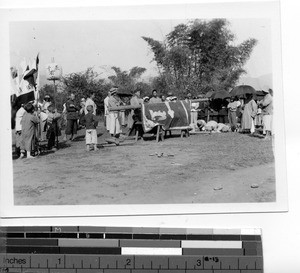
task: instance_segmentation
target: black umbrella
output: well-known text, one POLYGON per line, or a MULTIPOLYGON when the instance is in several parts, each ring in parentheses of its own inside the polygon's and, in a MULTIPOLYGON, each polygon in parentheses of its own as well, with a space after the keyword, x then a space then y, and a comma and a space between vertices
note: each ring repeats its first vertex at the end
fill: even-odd
POLYGON ((265 94, 263 91, 257 90, 259 91, 256 91, 254 98, 258 100, 264 99, 262 98, 266 95, 265 94))
POLYGON ((256 95, 259 96, 265 96, 266 93, 262 91, 258 90, 257 92, 256 90, 256 95))
POLYGON ((125 97, 128 96, 126 97, 132 96, 132 93, 128 92, 130 91, 122 90, 117 90, 117 92, 116 92, 119 96, 123 96, 125 97))
POLYGON ((221 99, 230 98, 231 96, 231 95, 229 92, 225 91, 218 91, 220 92, 216 92, 212 94, 211 98, 214 99, 221 99))
POLYGON ((255 89, 251 86, 247 85, 241 85, 236 87, 231 91, 230 95, 233 96, 241 96, 247 94, 254 94, 256 93, 255 89))

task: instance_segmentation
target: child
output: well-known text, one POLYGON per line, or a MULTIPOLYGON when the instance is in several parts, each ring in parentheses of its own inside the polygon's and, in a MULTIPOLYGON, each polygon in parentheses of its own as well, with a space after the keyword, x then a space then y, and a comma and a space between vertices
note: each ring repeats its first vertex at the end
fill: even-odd
POLYGON ((59 135, 58 120, 61 116, 61 114, 57 113, 57 112, 53 105, 50 105, 47 110, 48 110, 47 125, 47 132, 48 146, 48 150, 51 150, 55 144, 55 138, 59 135))
POLYGON ((88 105, 86 109, 87 109, 88 113, 82 118, 81 123, 82 125, 86 127, 86 137, 85 135, 86 141, 86 150, 89 151, 90 151, 90 146, 94 146, 93 147, 96 152, 98 150, 97 145, 97 133, 96 128, 98 124, 98 122, 97 118, 93 113, 93 107, 92 105, 88 105))
POLYGON ((24 106, 24 108, 26 112, 22 118, 21 124, 22 126, 22 132, 21 137, 22 135, 21 145, 21 149, 23 152, 20 157, 22 159, 25 155, 25 151, 27 151, 27 158, 35 158, 30 154, 36 132, 36 127, 40 121, 39 120, 38 116, 34 115, 34 106, 30 103, 29 103, 24 106))

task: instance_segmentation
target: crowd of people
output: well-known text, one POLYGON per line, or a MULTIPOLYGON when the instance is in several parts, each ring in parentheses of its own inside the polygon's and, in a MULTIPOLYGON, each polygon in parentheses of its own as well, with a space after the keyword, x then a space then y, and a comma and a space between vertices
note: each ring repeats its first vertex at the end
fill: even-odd
MULTIPOLYGON (((100 118, 96 115, 97 111, 97 106, 95 102, 95 92, 90 92, 87 98, 81 98, 80 103, 76 103, 75 95, 71 93, 68 99, 63 105, 63 110, 60 114, 56 108, 49 95, 45 95, 42 103, 33 101, 21 106, 16 115, 16 124, 15 131, 17 152, 20 158, 33 158, 31 152, 36 144, 42 141, 47 141, 47 150, 56 150, 58 143, 58 138, 64 130, 63 140, 68 142, 73 141, 77 138, 77 132, 80 127, 85 129, 85 133, 86 151, 97 150, 97 128, 100 118)), ((254 99, 253 94, 247 94, 242 98, 233 97, 225 100, 226 104, 222 104, 221 110, 226 112, 227 121, 218 122, 214 120, 209 120, 199 119, 199 112, 204 110, 208 113, 211 109, 209 103, 201 104, 189 92, 184 99, 190 103, 191 113, 191 122, 190 127, 194 133, 196 130, 214 132, 240 132, 253 134, 256 127, 262 127, 262 132, 266 139, 270 138, 272 134, 272 116, 273 114, 272 89, 263 91, 264 95, 262 99, 254 99)), ((159 96, 157 90, 152 90, 152 96, 141 98, 141 90, 135 90, 132 96, 126 99, 119 95, 118 88, 112 87, 104 100, 104 124, 107 132, 118 146, 121 138, 124 127, 131 128, 136 121, 141 121, 141 104, 150 103, 171 102, 179 99, 171 93, 166 96, 159 96), (128 104, 134 108, 126 112, 123 110, 114 110, 116 107, 128 104)))

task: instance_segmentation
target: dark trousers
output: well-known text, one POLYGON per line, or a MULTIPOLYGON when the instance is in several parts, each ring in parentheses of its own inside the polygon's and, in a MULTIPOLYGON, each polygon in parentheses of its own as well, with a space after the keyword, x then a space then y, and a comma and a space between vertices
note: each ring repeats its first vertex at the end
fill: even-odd
POLYGON ((68 119, 67 122, 67 128, 65 134, 68 135, 73 135, 77 134, 77 119, 68 119))

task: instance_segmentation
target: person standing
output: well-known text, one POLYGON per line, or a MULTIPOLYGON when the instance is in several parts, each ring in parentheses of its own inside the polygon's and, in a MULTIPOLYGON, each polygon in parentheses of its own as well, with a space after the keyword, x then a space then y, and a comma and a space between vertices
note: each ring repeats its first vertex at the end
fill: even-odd
POLYGON ((58 124, 58 120, 61 118, 61 114, 59 114, 52 104, 48 108, 47 127, 47 132, 48 146, 48 150, 50 150, 54 147, 56 146, 57 147, 55 149, 59 148, 55 145, 58 145, 58 141, 55 143, 58 136, 59 136, 60 132, 58 124))
POLYGON ((49 95, 46 94, 44 98, 42 103, 40 104, 39 105, 41 110, 40 117, 40 140, 42 141, 46 140, 46 139, 47 119, 49 111, 48 112, 48 107, 52 105, 51 99, 49 95))
POLYGON ((157 95, 157 90, 154 89, 152 92, 152 96, 149 101, 149 103, 158 103, 162 102, 161 97, 160 99, 157 95))
POLYGON ((242 132, 247 133, 254 133, 255 130, 254 125, 254 119, 257 113, 257 105, 253 98, 253 95, 251 94, 246 94, 246 98, 243 106, 242 107, 242 122, 241 124, 242 132))
POLYGON ((85 108, 86 100, 85 98, 81 98, 80 103, 79 117, 79 121, 78 128, 82 129, 81 128, 81 122, 80 124, 81 119, 85 116, 85 108))
POLYGON ((66 103, 67 119, 67 128, 65 133, 67 137, 69 134, 70 136, 69 140, 73 140, 76 138, 77 134, 77 129, 78 111, 80 110, 78 106, 76 106, 75 101, 75 96, 72 92, 69 99, 66 103))
POLYGON ((35 115, 34 114, 34 106, 30 103, 29 103, 25 105, 25 107, 26 113, 23 115, 21 123, 22 128, 22 132, 21 137, 22 135, 21 145, 20 147, 22 152, 20 156, 20 158, 26 157, 25 156, 26 151, 27 153, 27 158, 34 158, 31 154, 32 147, 33 145, 34 137, 36 133, 36 128, 39 122, 39 117, 35 115))
POLYGON ((108 101, 108 107, 109 111, 110 121, 109 134, 110 132, 111 137, 115 138, 116 144, 119 145, 119 139, 121 131, 121 128, 119 111, 114 111, 110 110, 110 108, 115 107, 117 107, 121 105, 121 101, 119 96, 117 94, 117 88, 114 87, 110 89, 110 93, 111 95, 108 101))
POLYGON ((185 100, 190 104, 191 112, 190 110, 191 120, 190 126, 192 129, 191 133, 195 133, 198 128, 197 124, 198 114, 199 102, 193 102, 192 99, 192 94, 190 93, 188 93, 185 100))
POLYGON ((236 112, 238 107, 238 103, 237 102, 234 98, 235 97, 231 97, 230 100, 229 104, 227 105, 228 111, 228 120, 232 131, 234 132, 236 130, 237 126, 237 117, 236 112))
POLYGON ((23 117, 26 112, 25 108, 24 110, 24 105, 22 104, 20 108, 16 113, 15 122, 15 126, 16 144, 16 152, 19 157, 21 154, 21 150, 20 150, 22 139, 22 123, 21 125, 22 119, 23 117))
POLYGON ((107 131, 109 131, 110 125, 110 117, 108 107, 108 103, 110 96, 111 96, 110 91, 109 91, 105 99, 104 100, 104 108, 105 122, 105 126, 107 131))
POLYGON ((265 134, 265 139, 270 139, 270 138, 272 135, 272 127, 273 107, 273 99, 270 93, 271 90, 270 89, 266 91, 263 90, 264 94, 265 94, 263 99, 259 102, 259 106, 260 106, 262 110, 261 115, 262 113, 263 132, 264 136, 265 134))
MULTIPOLYGON (((133 124, 137 121, 141 121, 141 109, 132 109, 129 115, 128 116, 128 128, 132 128, 133 124)), ((130 105, 133 106, 141 106, 143 102, 143 101, 140 96, 141 96, 141 91, 138 89, 137 88, 134 92, 134 93, 130 100, 130 105)))
POLYGON ((93 113, 94 110, 92 105, 88 105, 87 108, 88 113, 85 115, 81 121, 81 123, 86 129, 86 133, 85 137, 86 141, 86 150, 89 151, 90 151, 92 147, 96 152, 98 150, 97 145, 97 131, 96 129, 98 124, 98 120, 96 116, 93 113))

